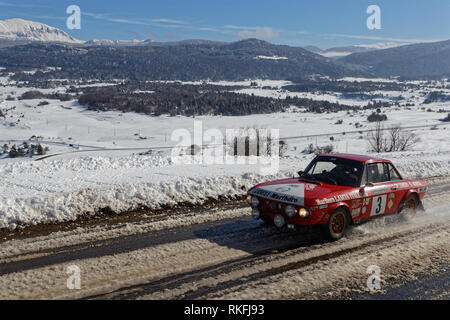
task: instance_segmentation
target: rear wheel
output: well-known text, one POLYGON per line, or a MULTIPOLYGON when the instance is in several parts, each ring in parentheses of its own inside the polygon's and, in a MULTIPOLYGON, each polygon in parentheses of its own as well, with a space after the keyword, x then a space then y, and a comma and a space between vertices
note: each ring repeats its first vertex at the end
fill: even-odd
POLYGON ((343 237, 347 228, 349 221, 347 213, 344 209, 340 208, 333 212, 329 219, 327 224, 323 226, 323 232, 326 237, 331 240, 337 240, 343 237))
POLYGON ((409 195, 405 202, 405 206, 403 210, 403 215, 406 217, 410 217, 414 216, 417 211, 417 210, 419 203, 419 202, 416 195, 412 194, 410 195, 409 195))

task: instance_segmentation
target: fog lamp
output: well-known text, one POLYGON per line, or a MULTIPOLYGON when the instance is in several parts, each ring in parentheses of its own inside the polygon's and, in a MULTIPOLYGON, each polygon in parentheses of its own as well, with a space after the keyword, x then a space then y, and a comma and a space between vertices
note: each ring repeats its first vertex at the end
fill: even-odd
POLYGON ((255 208, 256 207, 259 205, 259 201, 257 197, 253 196, 252 196, 250 200, 250 202, 251 206, 255 208))
POLYGON ((253 208, 252 211, 252 213, 251 214, 254 219, 257 220, 260 218, 260 213, 258 209, 257 208, 253 208))
POLYGON ((290 218, 294 218, 295 214, 296 214, 296 210, 294 206, 292 205, 287 205, 285 209, 285 211, 286 215, 290 218))
POLYGON ((285 225, 285 220, 283 216, 279 214, 277 214, 274 218, 274 223, 276 227, 281 228, 285 225))

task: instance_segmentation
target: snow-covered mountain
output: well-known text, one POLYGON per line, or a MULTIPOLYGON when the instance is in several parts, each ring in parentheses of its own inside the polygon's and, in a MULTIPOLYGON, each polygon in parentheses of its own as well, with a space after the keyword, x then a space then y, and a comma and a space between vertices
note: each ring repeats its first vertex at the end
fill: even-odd
POLYGON ((340 58, 339 61, 349 64, 361 66, 372 73, 380 77, 389 76, 417 77, 422 76, 442 76, 447 77, 450 73, 450 39, 444 41, 420 43, 389 48, 382 50, 354 53, 350 55, 340 58))
POLYGON ((303 48, 326 57, 332 58, 336 58, 346 56, 355 53, 366 52, 391 48, 396 47, 401 45, 401 44, 390 42, 384 42, 382 43, 366 44, 346 46, 340 47, 335 47, 324 50, 313 46, 307 46, 303 48))
POLYGON ((86 40, 85 45, 93 45, 114 46, 129 46, 145 44, 146 43, 150 41, 146 40, 135 40, 137 39, 129 40, 119 40, 99 39, 93 39, 88 41, 87 42, 86 40))
POLYGON ((57 42, 74 43, 79 44, 85 42, 72 37, 62 30, 52 27, 42 23, 16 18, 12 19, 0 20, 0 40, 7 41, 17 41, 21 42, 26 41, 57 42))

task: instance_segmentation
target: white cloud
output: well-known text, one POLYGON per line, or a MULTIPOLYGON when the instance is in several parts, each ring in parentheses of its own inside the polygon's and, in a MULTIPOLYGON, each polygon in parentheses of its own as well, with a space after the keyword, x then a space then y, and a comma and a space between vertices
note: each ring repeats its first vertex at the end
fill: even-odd
POLYGON ((278 37, 280 33, 280 31, 267 26, 259 27, 233 26, 235 25, 227 25, 223 27, 226 29, 240 30, 237 33, 240 38, 256 38, 269 39, 273 39, 278 37))
POLYGON ((82 15, 85 15, 97 19, 113 22, 127 24, 135 25, 154 26, 174 28, 179 28, 189 24, 188 22, 183 21, 164 18, 147 19, 131 18, 133 19, 119 18, 112 17, 108 14, 101 14, 82 11, 82 15))
POLYGON ((405 43, 411 43, 430 42, 434 42, 446 40, 447 39, 426 39, 408 38, 386 37, 378 36, 362 35, 342 34, 324 33, 320 33, 304 31, 298 31, 293 34, 300 35, 315 35, 325 37, 334 37, 354 39, 369 40, 387 41, 405 43))
POLYGON ((0 6, 14 7, 23 8, 53 8, 49 6, 36 5, 34 4, 20 4, 14 3, 0 2, 0 6))
POLYGON ((376 40, 386 41, 403 42, 407 43, 428 42, 435 42, 443 40, 444 39, 421 39, 401 38, 386 37, 372 36, 357 35, 341 34, 327 34, 328 36, 341 37, 355 39, 376 40))
POLYGON ((169 19, 165 18, 160 18, 158 19, 151 19, 152 22, 163 23, 177 24, 181 24, 185 25, 190 23, 184 21, 178 20, 169 19))

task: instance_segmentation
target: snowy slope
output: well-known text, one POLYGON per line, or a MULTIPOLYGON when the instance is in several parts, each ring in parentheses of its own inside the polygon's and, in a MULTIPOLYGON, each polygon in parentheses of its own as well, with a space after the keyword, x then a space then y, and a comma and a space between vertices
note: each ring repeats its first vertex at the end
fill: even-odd
POLYGON ((42 23, 21 19, 15 18, 13 19, 0 20, 0 40, 10 40, 17 41, 21 40, 34 41, 56 42, 79 43, 83 43, 83 41, 78 40, 70 36, 65 32, 61 30, 42 23))

